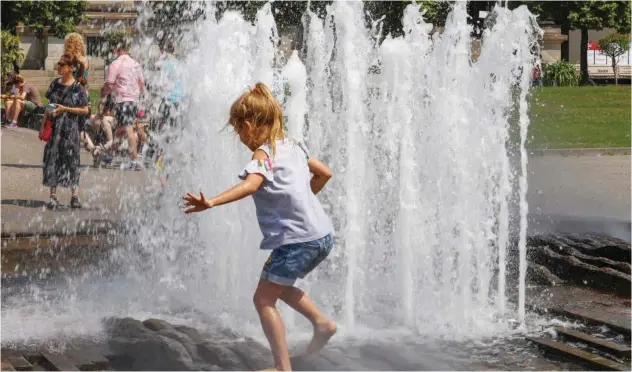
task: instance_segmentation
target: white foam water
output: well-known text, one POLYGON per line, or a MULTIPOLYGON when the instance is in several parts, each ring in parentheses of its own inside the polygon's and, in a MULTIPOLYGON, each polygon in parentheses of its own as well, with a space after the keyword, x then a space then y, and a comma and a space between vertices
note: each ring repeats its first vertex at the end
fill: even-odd
MULTIPOLYGON (((510 318, 524 319, 524 294, 526 214, 526 154, 524 147, 528 127, 527 98, 538 24, 524 6, 513 11, 496 6, 494 26, 484 31, 480 56, 474 62, 465 3, 457 1, 442 33, 429 34, 432 29, 415 5, 409 5, 403 14, 404 36, 375 41, 376 29, 367 29, 362 2, 339 1, 329 6, 324 20, 309 11, 303 18, 305 50, 286 59, 278 48, 279 37, 269 2, 259 10, 254 25, 229 10, 218 21, 212 16, 188 26, 178 43, 184 54, 177 72, 187 94, 179 140, 160 144, 167 150, 169 180, 162 191, 156 182, 141 195, 127 195, 132 230, 126 243, 113 253, 110 264, 121 266, 120 286, 107 286, 71 303, 74 308, 85 309, 79 321, 115 314, 173 313, 175 308, 192 308, 242 329, 255 329, 258 321, 251 300, 266 253, 258 250, 260 238, 252 201, 244 200, 198 214, 184 216, 178 199, 186 192, 204 191, 209 197, 237 183, 236 175, 252 156, 226 125, 229 105, 258 80, 270 85, 284 107, 288 131, 293 137, 304 138, 312 154, 330 164, 335 176, 318 197, 336 226, 335 246, 329 259, 299 285, 308 290, 317 303, 339 323, 344 333, 357 336, 362 330, 399 329, 426 337, 457 339, 497 335, 511 329, 510 318), (507 271, 508 249, 512 235, 519 235, 520 267, 519 306, 507 302, 507 271), (517 126, 518 138, 512 138, 512 126, 517 126), (513 204, 516 191, 520 202, 513 204), (513 219, 520 220, 516 230, 513 219)), ((19 312, 3 308, 3 337, 18 337, 19 312)), ((143 32, 136 57, 147 66, 153 57, 149 32, 143 32)), ((287 319, 288 330, 310 330, 299 317, 287 319)), ((147 81, 164 79, 162 75, 148 71, 147 81)))

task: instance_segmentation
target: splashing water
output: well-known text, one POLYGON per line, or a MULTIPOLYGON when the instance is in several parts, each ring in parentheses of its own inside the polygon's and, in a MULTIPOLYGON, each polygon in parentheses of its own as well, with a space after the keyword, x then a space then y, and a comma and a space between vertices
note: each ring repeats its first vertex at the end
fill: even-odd
MULTIPOLYGON (((193 308, 242 329, 258 326, 251 299, 266 253, 257 250, 261 238, 252 203, 246 200, 185 218, 177 201, 184 192, 203 190, 208 197, 231 186, 251 154, 226 127, 229 104, 257 81, 268 83, 283 104, 290 136, 304 138, 312 154, 330 164, 335 176, 319 196, 336 229, 336 244, 329 259, 300 284, 349 334, 369 329, 400 328, 415 333, 452 339, 495 335, 509 329, 508 318, 524 319, 524 292, 526 220, 526 154, 524 147, 528 125, 527 102, 537 29, 533 16, 523 7, 511 11, 497 6, 494 25, 484 33, 480 57, 472 62, 470 31, 464 2, 457 2, 447 21, 444 32, 430 36, 431 25, 426 24, 416 6, 408 5, 403 16, 404 36, 375 43, 374 31, 366 28, 362 2, 339 1, 329 6, 324 20, 309 11, 304 18, 305 55, 294 52, 287 62, 277 47, 279 38, 269 2, 260 9, 254 26, 235 12, 226 12, 219 21, 211 17, 191 25, 179 42, 186 50, 176 74, 188 94, 178 141, 161 144, 167 150, 169 181, 158 198, 128 194, 132 231, 127 242, 113 253, 112 263, 123 268, 122 288, 116 299, 107 292, 92 296, 88 302, 117 301, 119 314, 168 313, 176 306, 193 308), (519 235, 520 269, 519 305, 515 310, 507 301, 507 252, 511 236, 519 235), (510 114, 518 114, 519 139, 511 137, 510 114), (513 159, 520 160, 520 167, 513 166, 513 159)), ((151 61, 149 36, 144 36, 137 57, 147 65, 151 61)), ((147 80, 158 86, 165 76, 148 72, 147 80)), ((308 326, 290 317, 287 328, 308 326)), ((156 187, 146 190, 148 196, 159 191, 156 187)))

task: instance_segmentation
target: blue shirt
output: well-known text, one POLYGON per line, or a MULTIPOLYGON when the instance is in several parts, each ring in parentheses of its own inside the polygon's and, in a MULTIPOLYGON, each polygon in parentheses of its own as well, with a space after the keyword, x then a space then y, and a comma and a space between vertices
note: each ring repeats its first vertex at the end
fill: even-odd
POLYGON ((182 85, 180 79, 177 75, 176 69, 180 63, 174 58, 169 58, 156 62, 156 64, 164 73, 161 77, 166 80, 166 86, 170 88, 167 93, 167 99, 172 102, 177 103, 181 102, 183 95, 182 85))
POLYGON ((276 153, 273 159, 269 145, 264 145, 258 148, 268 154, 269 158, 264 160, 252 160, 239 175, 240 179, 245 179, 249 173, 258 173, 265 177, 263 183, 256 192, 252 195, 255 203, 257 217, 263 236, 260 249, 274 249, 289 244, 307 242, 322 238, 327 235, 333 233, 333 227, 329 218, 311 189, 311 174, 307 165, 308 151, 304 144, 295 142, 290 139, 276 141, 276 153))

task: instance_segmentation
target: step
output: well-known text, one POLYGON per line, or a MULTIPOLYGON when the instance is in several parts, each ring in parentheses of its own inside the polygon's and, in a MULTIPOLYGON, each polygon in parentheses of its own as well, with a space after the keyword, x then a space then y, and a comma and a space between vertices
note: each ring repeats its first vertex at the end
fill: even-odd
POLYGON ((24 357, 20 356, 7 356, 7 360, 12 366, 16 371, 32 371, 33 367, 30 362, 27 361, 24 357))
POLYGON ((630 367, 625 365, 580 349, 567 344, 551 340, 537 337, 527 337, 528 340, 536 344, 540 348, 550 353, 566 358, 571 359, 577 362, 598 370, 621 371, 630 371, 630 367))
POLYGON ((79 371, 79 370, 70 359, 62 355, 47 353, 49 352, 42 352, 41 354, 44 359, 43 365, 47 367, 51 368, 56 371, 79 371))
POLYGON ((629 318, 616 319, 612 317, 609 317, 607 313, 593 311, 585 309, 569 308, 562 308, 555 306, 544 308, 529 306, 529 309, 539 314, 559 316, 577 320, 587 325, 604 326, 608 327, 611 330, 624 336, 629 340, 631 336, 630 322, 629 318))
POLYGON ((630 358, 631 352, 631 348, 628 346, 615 343, 614 342, 598 338, 582 332, 560 327, 554 327, 554 329, 561 337, 575 341, 584 343, 594 348, 621 358, 630 358))
POLYGON ((15 371, 15 370, 9 361, 5 359, 2 359, 0 362, 0 370, 3 371, 15 371))

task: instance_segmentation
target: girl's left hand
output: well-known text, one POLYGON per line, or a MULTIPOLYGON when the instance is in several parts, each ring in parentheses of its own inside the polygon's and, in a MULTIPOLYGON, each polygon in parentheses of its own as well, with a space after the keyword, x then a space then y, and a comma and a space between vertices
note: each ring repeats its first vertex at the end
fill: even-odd
POLYGON ((186 209, 183 212, 187 214, 190 213, 203 211, 207 209, 212 208, 212 204, 210 200, 206 200, 202 192, 200 192, 200 196, 199 198, 189 193, 182 198, 188 203, 183 204, 186 209))
POLYGON ((66 111, 66 107, 61 105, 57 104, 55 110, 54 110, 51 112, 53 116, 57 116, 62 113, 66 111))

